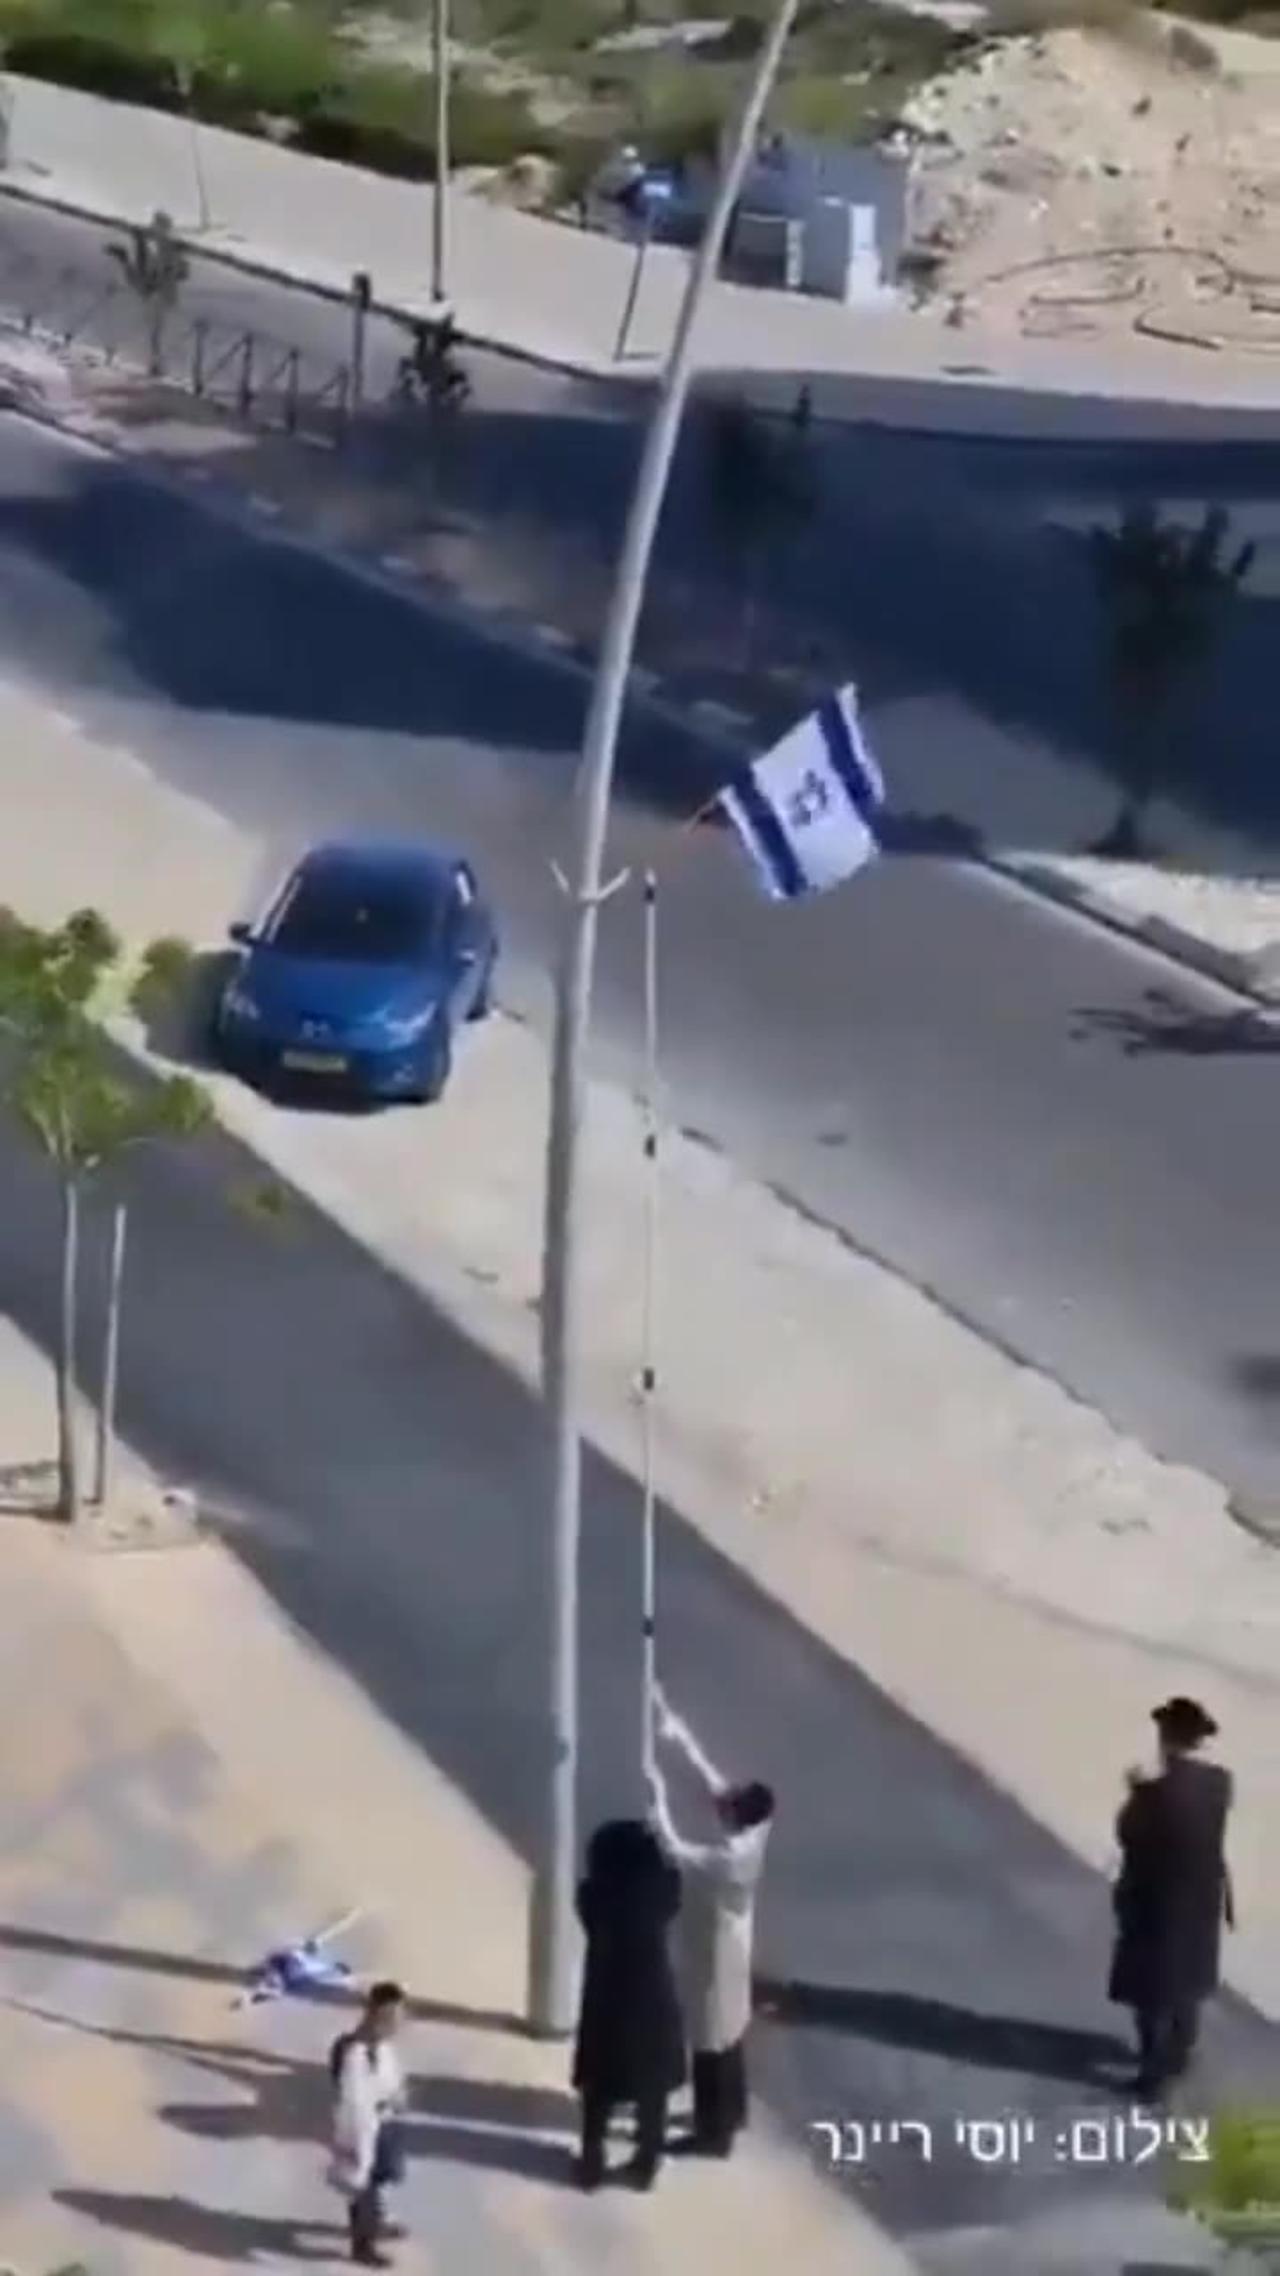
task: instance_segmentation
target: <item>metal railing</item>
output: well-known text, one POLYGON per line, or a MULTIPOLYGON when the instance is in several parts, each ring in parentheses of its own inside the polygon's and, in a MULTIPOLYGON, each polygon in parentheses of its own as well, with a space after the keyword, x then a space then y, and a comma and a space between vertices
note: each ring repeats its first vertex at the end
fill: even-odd
POLYGON ((112 275, 103 279, 72 265, 44 265, 23 254, 6 256, 0 247, 0 326, 99 368, 117 370, 150 385, 169 388, 251 424, 336 448, 346 439, 353 408, 351 374, 346 363, 321 362, 294 344, 253 328, 228 324, 208 314, 184 315, 180 297, 173 312, 160 316, 140 293, 112 275))

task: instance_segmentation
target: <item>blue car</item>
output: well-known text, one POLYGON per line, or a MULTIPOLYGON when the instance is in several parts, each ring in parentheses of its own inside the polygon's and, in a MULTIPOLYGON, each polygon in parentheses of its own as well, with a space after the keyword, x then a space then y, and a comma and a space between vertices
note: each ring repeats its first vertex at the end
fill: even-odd
POLYGON ((435 1101, 449 1079, 455 1035, 463 1022, 483 1018, 489 1009, 497 954, 495 925, 468 862, 415 844, 335 843, 311 850, 293 870, 260 925, 233 924, 230 936, 241 952, 218 998, 214 1019, 214 1055, 225 1066, 266 1087, 308 1078, 369 1101, 435 1101))

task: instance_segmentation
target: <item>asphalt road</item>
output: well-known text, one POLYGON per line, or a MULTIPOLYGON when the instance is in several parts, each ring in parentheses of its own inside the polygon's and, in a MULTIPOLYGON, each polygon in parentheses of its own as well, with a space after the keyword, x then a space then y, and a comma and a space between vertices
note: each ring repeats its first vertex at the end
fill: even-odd
MULTIPOLYGON (((845 892, 785 913, 759 902, 719 833, 672 834, 650 811, 655 784, 670 799, 707 761, 669 731, 649 730, 629 742, 615 848, 620 860, 663 863, 664 1058, 676 1115, 1162 1451, 1262 1494, 1275 1492, 1280 1426, 1276 1397, 1280 1216, 1274 1206, 1278 1095, 1273 1031, 1241 1033, 1231 1003, 1216 990, 962 866, 923 857, 894 859, 845 892)), ((449 630, 303 553, 270 545, 11 419, 0 423, 0 669, 30 680, 104 739, 136 749, 159 774, 282 847, 331 828, 410 827, 454 838, 477 854, 504 918, 507 1000, 544 1019, 548 946, 556 908, 541 851, 552 851, 583 699, 577 684, 449 630)), ((601 1062, 634 1069, 638 1007, 638 912, 624 900, 603 926, 599 999, 601 1062)), ((951 706, 936 732, 981 731, 971 712, 951 706)))

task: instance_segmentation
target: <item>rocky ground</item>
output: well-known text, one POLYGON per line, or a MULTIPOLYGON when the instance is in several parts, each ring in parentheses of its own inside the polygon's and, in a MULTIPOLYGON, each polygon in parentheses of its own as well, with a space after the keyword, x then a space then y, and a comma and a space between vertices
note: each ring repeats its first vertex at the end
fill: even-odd
POLYGON ((1009 324, 1027 334, 1112 337, 1137 329, 1280 356, 1280 41, 1119 11, 1107 27, 1046 30, 982 47, 966 67, 927 84, 907 106, 904 124, 915 154, 913 240, 924 252, 920 281, 951 298, 957 321, 973 316, 1009 324))

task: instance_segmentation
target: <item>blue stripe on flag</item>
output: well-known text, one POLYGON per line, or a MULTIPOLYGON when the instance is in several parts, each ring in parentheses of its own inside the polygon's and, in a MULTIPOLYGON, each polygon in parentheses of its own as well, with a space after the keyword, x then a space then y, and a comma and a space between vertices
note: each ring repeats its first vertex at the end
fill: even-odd
POLYGON ((869 775, 857 750, 843 706, 837 695, 830 695, 819 705, 816 716, 832 766, 839 777, 854 808, 869 827, 879 809, 880 801, 875 783, 869 775))
POLYGON ((746 768, 731 785, 759 847, 763 861, 776 880, 781 896, 793 899, 803 897, 807 888, 807 882, 790 842, 775 812, 761 791, 751 768, 746 768))

